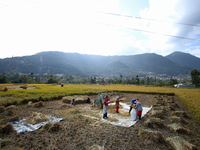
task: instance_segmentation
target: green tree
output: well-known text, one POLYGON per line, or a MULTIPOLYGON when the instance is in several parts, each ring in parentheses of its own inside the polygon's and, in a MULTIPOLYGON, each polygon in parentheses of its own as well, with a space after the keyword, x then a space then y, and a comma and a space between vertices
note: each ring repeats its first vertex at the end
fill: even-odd
POLYGON ((40 78, 39 76, 37 79, 36 77, 36 83, 39 84, 41 83, 40 78))
POLYGON ((50 75, 50 76, 47 81, 47 84, 58 83, 58 79, 54 78, 53 75, 50 75))
POLYGON ((139 79, 138 75, 136 75, 135 82, 135 84, 139 85, 139 79))
POLYGON ((19 83, 27 83, 28 79, 27 75, 21 75, 18 79, 19 83))
POLYGON ((144 78, 143 80, 142 78, 140 82, 143 86, 145 83, 144 78))
POLYGON ((6 74, 5 73, 2 75, 0 75, 0 83, 8 83, 8 79, 6 74))
POLYGON ((171 85, 178 84, 178 83, 177 79, 173 79, 171 75, 171 79, 169 81, 169 85, 171 85))
POLYGON ((150 84, 150 80, 148 76, 147 79, 147 80, 146 84, 149 85, 150 84))
POLYGON ((199 86, 200 80, 199 78, 200 72, 197 71, 197 69, 195 69, 190 72, 191 78, 191 82, 197 86, 198 84, 199 86))
POLYGON ((121 84, 122 82, 123 75, 120 75, 120 79, 121 77, 120 82, 121 84))

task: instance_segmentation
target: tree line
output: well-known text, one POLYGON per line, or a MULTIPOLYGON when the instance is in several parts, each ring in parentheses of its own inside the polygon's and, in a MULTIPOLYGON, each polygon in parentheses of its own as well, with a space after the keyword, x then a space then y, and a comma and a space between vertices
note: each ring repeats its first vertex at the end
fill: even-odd
POLYGON ((171 76, 172 77, 168 80, 161 80, 155 77, 151 77, 141 78, 137 75, 136 76, 131 78, 125 77, 122 76, 124 75, 120 75, 117 79, 117 77, 110 78, 98 77, 87 77, 81 76, 83 77, 71 75, 41 75, 37 75, 32 72, 28 74, 21 74, 15 71, 13 71, 9 73, 3 73, 0 77, 0 83, 27 83, 32 84, 30 83, 39 84, 43 83, 47 84, 51 84, 54 83, 59 84, 63 83, 86 84, 126 84, 145 85, 155 85, 159 86, 170 85, 178 84, 179 82, 184 83, 190 82, 195 85, 198 86, 200 85, 200 72, 199 72, 195 69, 190 72, 191 77, 191 81, 189 81, 185 79, 181 81, 179 81, 171 76))

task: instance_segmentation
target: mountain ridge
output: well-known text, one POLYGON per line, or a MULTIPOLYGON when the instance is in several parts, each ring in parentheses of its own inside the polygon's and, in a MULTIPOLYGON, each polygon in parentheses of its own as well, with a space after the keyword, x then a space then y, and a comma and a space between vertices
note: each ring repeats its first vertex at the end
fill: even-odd
MULTIPOLYGON (((172 76, 179 75, 188 75, 193 68, 193 67, 184 65, 180 63, 176 63, 173 59, 169 59, 170 55, 164 57, 155 53, 149 53, 134 55, 110 56, 93 55, 74 53, 67 53, 55 51, 51 51, 47 52, 41 52, 34 55, 28 56, 16 57, 10 58, 0 59, 0 73, 5 73, 14 70, 18 71, 16 72, 27 73, 33 72, 36 74, 42 74, 46 73, 51 74, 70 74, 80 76, 106 76, 110 77, 117 76, 121 75, 129 77, 137 75, 145 76, 147 73, 151 72, 155 74, 164 74, 172 76)), ((200 58, 196 60, 200 61, 200 58)), ((190 58, 189 53, 188 56, 190 58)))

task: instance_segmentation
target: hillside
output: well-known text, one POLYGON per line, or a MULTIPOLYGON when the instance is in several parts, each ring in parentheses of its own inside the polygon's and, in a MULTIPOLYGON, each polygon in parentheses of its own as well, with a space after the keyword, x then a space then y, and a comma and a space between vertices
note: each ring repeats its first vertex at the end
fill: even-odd
POLYGON ((180 64, 186 66, 187 66, 193 69, 197 69, 200 70, 200 58, 194 56, 188 53, 186 53, 175 51, 177 52, 173 52, 172 54, 166 56, 166 58, 178 64, 180 64))
POLYGON ((193 67, 189 67, 182 65, 176 63, 163 56, 152 53, 148 53, 144 54, 127 56, 108 56, 90 55, 86 55, 75 53, 66 53, 54 51, 55 52, 43 52, 30 56, 17 57, 2 59, 0 59, 0 73, 6 73, 15 70, 22 73, 28 73, 33 72, 36 74, 41 74, 45 73, 52 74, 70 74, 80 76, 100 76, 98 75, 112 77, 114 76, 119 77, 119 75, 123 75, 123 77, 135 77, 136 75, 143 76, 149 72, 156 74, 164 74, 172 76, 178 75, 180 74, 185 75, 189 74, 193 67))

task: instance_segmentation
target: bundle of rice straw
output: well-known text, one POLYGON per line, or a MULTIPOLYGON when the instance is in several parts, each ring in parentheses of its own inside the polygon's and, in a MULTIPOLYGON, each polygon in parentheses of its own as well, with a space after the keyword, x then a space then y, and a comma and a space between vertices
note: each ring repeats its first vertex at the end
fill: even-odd
POLYGON ((87 102, 87 100, 88 96, 84 96, 80 95, 79 96, 75 95, 76 96, 66 96, 62 98, 62 102, 65 103, 70 104, 73 98, 75 100, 75 104, 82 104, 87 102))
POLYGON ((23 122, 26 122, 24 123, 30 124, 34 124, 40 122, 44 122, 50 120, 50 118, 44 114, 39 113, 35 112, 33 112, 32 116, 31 116, 23 122))

